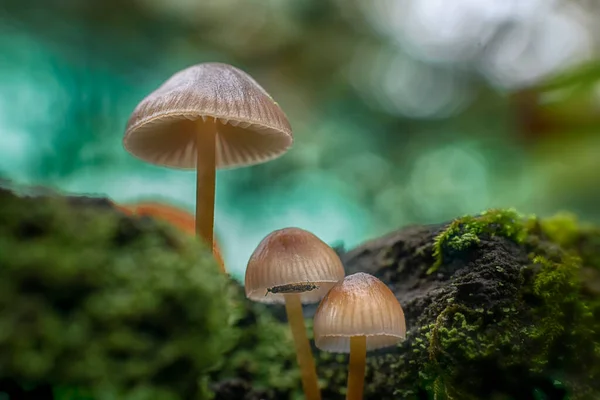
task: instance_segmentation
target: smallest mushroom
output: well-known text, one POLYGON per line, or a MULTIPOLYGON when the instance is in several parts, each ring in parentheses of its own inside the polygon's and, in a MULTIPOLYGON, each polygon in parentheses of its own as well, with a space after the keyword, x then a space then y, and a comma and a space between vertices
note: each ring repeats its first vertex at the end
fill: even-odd
POLYGON ((396 345, 405 338, 406 330, 404 314, 401 306, 393 293, 383 282, 371 275, 364 273, 358 273, 347 276, 344 280, 337 283, 322 300, 314 316, 314 335, 316 347, 324 351, 340 353, 350 353, 350 357, 348 375, 347 400, 359 400, 363 398, 366 357, 367 351, 396 345))

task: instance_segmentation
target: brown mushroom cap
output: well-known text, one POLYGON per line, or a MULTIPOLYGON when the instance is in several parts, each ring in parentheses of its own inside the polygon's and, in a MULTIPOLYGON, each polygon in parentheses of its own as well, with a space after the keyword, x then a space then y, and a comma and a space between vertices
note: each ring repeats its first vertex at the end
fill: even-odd
POLYGON ((284 285, 295 284, 314 284, 319 288, 300 293, 301 301, 305 303, 316 303, 326 294, 329 289, 344 277, 345 273, 343 266, 336 252, 329 246, 315 235, 299 228, 286 228, 273 232, 263 239, 250 258, 245 275, 245 291, 248 298, 254 301, 266 303, 285 303, 284 294, 268 293, 267 289, 284 285))
POLYGON ((128 122, 124 139, 124 147, 135 156, 151 163, 174 168, 187 169, 196 169, 196 140, 199 130, 210 128, 197 121, 217 122, 216 157, 216 168, 236 167, 261 163, 282 155, 292 144, 293 138, 290 124, 280 107, 254 79, 244 72, 230 65, 218 63, 206 63, 193 66, 176 73, 157 89, 140 102, 133 112, 128 122))
POLYGON ((395 345, 405 337, 406 331, 404 314, 400 304, 393 293, 383 282, 371 275, 364 273, 357 273, 348 276, 342 281, 333 286, 321 302, 314 316, 314 334, 316 347, 329 352, 348 353, 350 349, 350 338, 354 336, 366 336, 367 351, 395 345))

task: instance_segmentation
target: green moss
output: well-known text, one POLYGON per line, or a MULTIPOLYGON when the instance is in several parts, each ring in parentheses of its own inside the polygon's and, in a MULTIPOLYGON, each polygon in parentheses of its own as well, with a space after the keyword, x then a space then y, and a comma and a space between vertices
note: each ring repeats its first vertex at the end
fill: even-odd
POLYGON ((570 248, 574 246, 582 233, 582 229, 575 215, 567 212, 561 212, 551 217, 539 220, 539 224, 543 233, 553 242, 565 248, 570 248))
POLYGON ((254 389, 271 391, 272 395, 281 398, 282 394, 300 394, 300 374, 297 366, 295 348, 288 324, 277 321, 266 309, 264 305, 249 302, 245 298, 240 287, 230 291, 230 297, 235 305, 235 310, 232 323, 237 326, 236 335, 236 345, 226 353, 224 362, 216 368, 216 373, 212 376, 214 381, 243 377, 252 383, 254 389))
POLYGON ((598 285, 598 273, 590 274, 590 268, 598 271, 600 267, 600 230, 596 227, 580 223, 575 216, 563 213, 540 222, 544 234, 555 243, 559 244, 564 252, 561 259, 551 258, 553 252, 547 252, 546 256, 539 255, 533 257, 533 262, 541 267, 536 275, 533 287, 535 294, 545 299, 544 307, 536 309, 545 322, 532 331, 533 335, 544 337, 553 337, 568 344, 567 354, 571 351, 580 355, 579 359, 571 360, 570 368, 580 372, 580 376, 569 376, 565 378, 566 384, 578 387, 575 398, 597 398, 600 388, 588 386, 586 382, 581 382, 581 376, 594 382, 600 382, 600 293, 586 290, 588 286, 598 285))
POLYGON ((18 198, 0 189, 0 310, 0 375, 22 385, 53 384, 58 400, 92 397, 96 400, 119 398, 136 399, 201 399, 210 397, 204 387, 208 373, 235 342, 235 331, 229 323, 231 304, 223 295, 229 282, 219 272, 210 252, 166 226, 147 219, 129 219, 101 204, 93 206, 68 204, 64 199, 18 198))
MULTIPOLYGON (((436 238, 434 244, 435 264, 428 272, 432 272, 461 252, 479 245, 494 236, 501 236, 516 244, 516 248, 489 247, 500 253, 482 254, 483 264, 474 259, 467 275, 462 274, 445 288, 444 295, 421 310, 427 315, 419 318, 419 327, 411 331, 406 341, 392 354, 369 357, 365 390, 366 398, 391 399, 421 399, 424 391, 430 398, 454 400, 488 398, 494 395, 506 400, 521 396, 545 398, 548 387, 569 389, 571 399, 598 399, 600 395, 600 296, 584 294, 581 273, 586 266, 596 265, 600 252, 600 236, 596 227, 583 227, 571 215, 563 214, 550 218, 522 217, 513 210, 492 210, 478 216, 461 218, 448 225, 436 238), (477 297, 477 284, 472 279, 482 279, 497 284, 496 288, 485 293, 496 298, 477 297), (485 391, 494 386, 500 391, 494 394, 485 391), (510 258, 497 259, 502 251, 510 258), (462 285, 471 289, 451 290, 462 285), (487 376, 493 377, 493 381, 486 381, 487 376)), ((341 388, 345 385, 345 374, 331 371, 327 376, 331 377, 330 386, 341 388)))
POLYGON ((564 250, 581 257, 583 267, 591 267, 600 270, 600 228, 589 224, 584 224, 579 221, 576 216, 570 213, 563 212, 554 216, 539 220, 538 221, 541 231, 545 235, 554 243, 559 245, 564 250))
POLYGON ((433 249, 433 253, 435 261, 431 268, 426 272, 429 274, 435 272, 443 263, 444 254, 451 252, 462 252, 480 243, 480 235, 498 236, 502 236, 512 240, 519 244, 523 242, 527 236, 526 224, 526 220, 513 209, 504 210, 502 209, 487 210, 478 216, 465 216, 452 221, 434 240, 433 249))

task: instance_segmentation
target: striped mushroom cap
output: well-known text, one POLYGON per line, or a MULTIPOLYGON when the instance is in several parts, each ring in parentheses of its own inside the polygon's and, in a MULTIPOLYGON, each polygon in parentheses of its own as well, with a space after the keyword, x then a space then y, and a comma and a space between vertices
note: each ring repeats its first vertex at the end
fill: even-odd
POLYGON ((248 298, 254 301, 265 303, 285 303, 285 293, 299 293, 302 303, 315 303, 322 299, 331 287, 344 278, 345 272, 339 256, 332 248, 313 234, 299 228, 286 228, 273 232, 264 238, 251 256, 246 270, 245 281, 245 291, 248 298))
POLYGON ((216 168, 239 167, 262 163, 283 155, 292 144, 293 140, 291 127, 283 111, 265 90, 248 74, 230 65, 218 63, 204 63, 187 68, 175 74, 138 104, 128 122, 124 138, 124 147, 133 155, 147 162, 173 168, 196 169, 196 140, 199 130, 205 129, 201 121, 217 121, 216 168))
POLYGON ((366 336, 367 350, 373 350, 394 345, 405 338, 406 330, 404 314, 400 304, 393 293, 383 282, 371 275, 364 273, 357 273, 348 276, 333 287, 322 300, 315 314, 313 327, 316 347, 329 352, 346 353, 350 352, 350 338, 354 336, 366 336))

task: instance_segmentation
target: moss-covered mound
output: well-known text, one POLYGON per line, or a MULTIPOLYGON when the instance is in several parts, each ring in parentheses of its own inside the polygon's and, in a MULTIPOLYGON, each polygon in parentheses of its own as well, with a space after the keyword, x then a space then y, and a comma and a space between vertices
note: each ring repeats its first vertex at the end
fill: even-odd
POLYGON ((24 388, 31 388, 30 398, 72 399, 207 399, 208 371, 222 361, 223 353, 234 345, 238 333, 231 327, 232 310, 231 301, 224 294, 229 283, 219 271, 209 252, 190 239, 179 234, 169 227, 149 219, 132 219, 121 215, 101 200, 51 197, 18 197, 0 188, 0 390, 16 398, 27 395, 24 388))
MULTIPOLYGON (((407 340, 398 347, 369 357, 365 398, 374 400, 397 399, 591 399, 600 399, 600 300, 598 289, 600 270, 600 230, 579 226, 573 218, 561 216, 547 220, 520 216, 512 210, 492 210, 478 216, 468 216, 440 226, 411 227, 366 244, 342 256, 349 272, 364 271, 377 275, 390 285, 403 305, 410 331, 407 340)), ((320 353, 320 374, 328 378, 324 398, 341 399, 345 383, 344 358, 320 353)))

